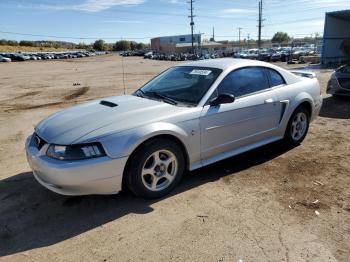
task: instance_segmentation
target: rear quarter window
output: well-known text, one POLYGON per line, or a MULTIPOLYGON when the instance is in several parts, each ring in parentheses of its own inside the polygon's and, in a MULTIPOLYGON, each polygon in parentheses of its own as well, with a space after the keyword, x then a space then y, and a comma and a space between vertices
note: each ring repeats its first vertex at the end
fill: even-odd
POLYGON ((271 87, 287 84, 286 83, 284 79, 281 75, 281 74, 276 71, 272 69, 268 69, 270 77, 270 83, 271 87))

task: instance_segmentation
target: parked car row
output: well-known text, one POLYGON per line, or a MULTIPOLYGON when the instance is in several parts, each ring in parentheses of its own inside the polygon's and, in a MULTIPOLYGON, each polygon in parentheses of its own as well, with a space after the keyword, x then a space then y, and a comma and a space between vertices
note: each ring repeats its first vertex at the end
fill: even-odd
POLYGON ((233 56, 233 52, 223 52, 203 53, 194 54, 188 53, 167 54, 160 53, 148 52, 144 54, 144 58, 147 59, 159 60, 176 61, 187 61, 202 60, 219 58, 226 57, 231 57, 233 56))
POLYGON ((146 52, 147 54, 147 51, 145 50, 136 50, 134 51, 125 51, 120 53, 120 55, 125 57, 130 56, 141 56, 141 57, 145 55, 146 52))
POLYGON ((243 50, 239 52, 227 51, 216 51, 209 53, 202 53, 192 54, 188 53, 166 54, 162 53, 148 52, 144 53, 144 58, 147 59, 159 60, 176 61, 199 60, 212 59, 226 57, 232 57, 237 58, 257 60, 269 62, 276 62, 278 61, 285 62, 293 60, 299 60, 301 56, 307 56, 316 55, 315 50, 310 48, 297 48, 286 47, 274 49, 272 48, 266 49, 251 49, 243 50))
POLYGON ((312 48, 300 47, 283 47, 285 48, 279 48, 275 49, 271 48, 269 49, 250 49, 235 53, 234 56, 236 58, 241 58, 258 60, 262 61, 275 62, 280 61, 285 62, 291 60, 298 60, 302 56, 307 56, 316 55, 316 51, 312 48))
POLYGON ((106 54, 107 52, 82 51, 81 51, 76 51, 78 52, 31 52, 21 53, 23 52, 15 53, 0 53, 0 62, 22 61, 35 60, 42 60, 59 59, 80 58, 93 56, 106 54))

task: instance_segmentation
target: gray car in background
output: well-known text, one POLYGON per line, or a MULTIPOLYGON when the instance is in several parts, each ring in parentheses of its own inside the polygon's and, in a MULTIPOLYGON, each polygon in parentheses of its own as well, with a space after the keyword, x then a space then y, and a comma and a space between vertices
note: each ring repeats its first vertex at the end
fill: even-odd
POLYGON ((0 62, 11 62, 11 59, 7 57, 3 57, 5 56, 0 55, 0 62))
POLYGON ((182 64, 171 68, 157 76, 131 95, 111 97, 78 105, 49 116, 37 125, 34 132, 26 141, 27 158, 36 179, 45 187, 55 192, 66 195, 111 194, 119 192, 124 184, 137 195, 148 198, 157 198, 166 195, 178 184, 185 170, 193 170, 278 140, 284 139, 285 143, 296 145, 302 142, 308 132, 309 124, 319 113, 322 103, 319 84, 313 73, 303 72, 290 72, 268 63, 258 61, 226 58, 226 59, 206 60, 182 64))
POLYGON ((341 67, 335 70, 336 71, 332 74, 331 78, 328 83, 327 89, 327 93, 332 95, 335 96, 339 95, 340 96, 350 96, 350 65, 345 65, 341 67))

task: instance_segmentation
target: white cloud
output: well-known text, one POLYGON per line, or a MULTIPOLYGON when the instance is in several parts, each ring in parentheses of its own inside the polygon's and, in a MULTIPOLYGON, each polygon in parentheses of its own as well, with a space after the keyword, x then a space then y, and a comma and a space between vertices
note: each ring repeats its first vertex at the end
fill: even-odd
POLYGON ((220 17, 228 18, 239 17, 240 17, 251 14, 255 14, 258 12, 254 9, 244 9, 233 8, 229 9, 224 9, 220 11, 220 17))
POLYGON ((244 13, 242 14, 251 13, 256 13, 256 10, 248 9, 239 9, 233 8, 231 9, 226 9, 222 10, 222 13, 231 14, 240 14, 244 13))
POLYGON ((288 3, 287 1, 275 0, 264 0, 265 6, 269 6, 269 8, 273 8, 275 6, 279 6, 279 7, 291 5, 294 6, 298 6, 302 8, 303 8, 303 10, 307 9, 308 10, 313 9, 334 8, 345 9, 350 7, 350 1, 348 0, 294 0, 293 3, 288 3))
POLYGON ((120 23, 135 24, 140 24, 144 23, 143 21, 133 20, 102 20, 101 23, 120 23))
POLYGON ((162 2, 173 4, 186 4, 186 5, 188 4, 186 0, 159 0, 162 2))
POLYGON ((350 4, 349 0, 311 0, 305 1, 305 0, 301 2, 304 2, 312 6, 313 7, 325 8, 328 7, 349 7, 350 5, 350 4))
MULTIPOLYGON (((57 10, 72 10, 76 11, 97 12, 102 11, 110 8, 116 6, 117 6, 139 5, 145 2, 147 0, 85 0, 85 1, 79 4, 62 5, 58 4, 54 5, 54 4, 49 5, 45 4, 35 5, 30 5, 31 7, 35 7, 44 9, 57 10)), ((19 7, 25 7, 28 5, 19 5, 19 7)))
POLYGON ((318 27, 323 28, 324 24, 324 19, 319 19, 321 20, 313 20, 307 23, 307 26, 318 27))
POLYGON ((74 10, 81 10, 91 12, 96 12, 105 10, 110 8, 114 6, 133 5, 137 5, 141 4, 145 1, 143 0, 87 0, 86 2, 79 5, 72 6, 74 10))

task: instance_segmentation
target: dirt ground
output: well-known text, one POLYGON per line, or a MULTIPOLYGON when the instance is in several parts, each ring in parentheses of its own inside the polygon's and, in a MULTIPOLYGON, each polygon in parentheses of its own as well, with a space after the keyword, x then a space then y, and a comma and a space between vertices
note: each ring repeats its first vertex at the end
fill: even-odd
MULTIPOLYGON (((187 174, 177 189, 169 196, 161 200, 151 201, 137 198, 128 193, 110 196, 65 197, 48 191, 35 181, 26 162, 24 147, 25 139, 41 119, 60 109, 68 107, 79 102, 123 93, 121 57, 109 56, 60 61, 40 61, 0 64, 0 260, 9 261, 288 261, 350 261, 350 99, 336 99, 325 95, 324 104, 320 116, 312 125, 308 136, 301 146, 291 149, 278 142, 187 174)), ((125 79, 127 94, 156 74, 170 66, 172 62, 145 60, 138 58, 126 58, 125 63, 125 79)), ((324 93, 332 70, 316 70, 324 93)))

